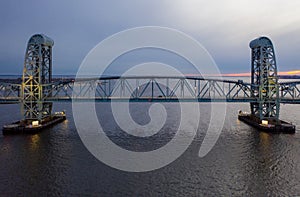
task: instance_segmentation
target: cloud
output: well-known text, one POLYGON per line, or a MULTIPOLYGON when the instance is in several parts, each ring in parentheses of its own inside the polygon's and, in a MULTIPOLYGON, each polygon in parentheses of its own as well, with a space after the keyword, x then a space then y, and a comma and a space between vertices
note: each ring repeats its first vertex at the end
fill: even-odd
POLYGON ((0 58, 1 74, 19 72, 23 65, 26 42, 33 33, 44 33, 54 39, 55 43, 53 50, 53 62, 55 74, 75 73, 81 62, 90 49, 107 37, 122 30, 134 27, 148 25, 158 25, 178 29, 192 36, 205 46, 215 59, 222 72, 230 73, 234 71, 241 72, 247 72, 250 68, 249 44, 250 40, 262 35, 270 36, 275 45, 279 64, 285 65, 284 70, 295 70, 300 64, 300 60, 297 59, 297 53, 300 49, 299 41, 300 23, 300 15, 298 11, 300 1, 292 0, 287 2, 280 0, 266 0, 262 1, 256 0, 225 0, 221 1, 215 0, 208 1, 198 0, 165 0, 141 1, 137 0, 119 1, 115 0, 107 1, 84 1, 76 2, 68 0, 64 1, 43 1, 31 0, 25 1, 5 0, 0 2, 0 22, 1 28, 0 45, 0 58))
POLYGON ((291 0, 287 3, 281 0, 266 0, 262 1, 258 0, 242 0, 238 1, 234 0, 226 0, 222 1, 214 0, 209 1, 197 0, 190 0, 186 1, 174 0, 170 6, 170 10, 171 14, 169 19, 174 17, 173 22, 179 23, 184 27, 200 33, 203 32, 235 37, 231 41, 238 41, 237 36, 249 35, 255 32, 261 33, 269 31, 282 32, 286 32, 288 28, 293 28, 300 20, 299 8, 300 2, 296 0, 291 0))

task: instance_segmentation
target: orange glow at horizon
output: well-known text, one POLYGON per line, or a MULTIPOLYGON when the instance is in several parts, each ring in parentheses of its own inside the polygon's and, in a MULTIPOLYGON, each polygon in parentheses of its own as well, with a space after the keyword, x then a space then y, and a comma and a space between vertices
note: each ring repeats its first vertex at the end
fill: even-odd
POLYGON ((300 70, 296 70, 292 71, 287 71, 286 73, 289 75, 300 75, 300 70))
POLYGON ((226 76, 237 77, 246 77, 251 76, 251 73, 233 73, 229 74, 222 74, 222 76, 226 76))
MULTIPOLYGON (((247 73, 235 73, 219 74, 206 74, 201 76, 205 76, 214 77, 220 76, 227 77, 250 77, 251 75, 251 73, 249 72, 247 73)), ((300 70, 294 70, 290 71, 286 71, 278 72, 278 75, 300 75, 300 70)), ((185 76, 191 76, 189 77, 195 76, 199 76, 199 74, 185 74, 185 76)))
MULTIPOLYGON (((237 73, 223 74, 220 75, 224 76, 239 77, 246 77, 251 76, 251 75, 250 71, 249 73, 237 73)), ((300 75, 300 70, 295 70, 291 71, 286 71, 278 72, 278 75, 300 75)))

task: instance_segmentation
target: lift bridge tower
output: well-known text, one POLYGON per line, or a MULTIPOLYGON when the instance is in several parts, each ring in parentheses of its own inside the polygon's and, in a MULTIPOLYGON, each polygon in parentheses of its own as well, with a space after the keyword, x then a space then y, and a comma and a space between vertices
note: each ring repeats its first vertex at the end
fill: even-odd
POLYGON ((277 68, 274 49, 273 45, 270 39, 266 37, 260 37, 250 42, 251 54, 251 79, 252 97, 258 98, 255 103, 251 103, 251 114, 255 117, 261 121, 264 120, 278 124, 279 120, 279 112, 280 108, 279 95, 278 79, 277 72, 277 68))
POLYGON ((25 120, 37 120, 41 121, 50 116, 52 109, 52 102, 46 102, 44 98, 47 92, 51 88, 50 84, 52 80, 52 46, 54 45, 54 41, 50 38, 42 34, 36 34, 31 37, 28 42, 25 55, 23 74, 22 78, 21 95, 21 111, 22 115, 25 120))

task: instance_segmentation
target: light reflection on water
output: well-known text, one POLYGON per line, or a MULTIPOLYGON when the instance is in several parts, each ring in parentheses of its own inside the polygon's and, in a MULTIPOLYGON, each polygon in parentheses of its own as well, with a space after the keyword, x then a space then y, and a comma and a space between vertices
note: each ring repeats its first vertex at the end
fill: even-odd
MULTIPOLYGON (((0 196, 81 196, 85 195, 104 196, 240 196, 294 196, 300 194, 300 117, 299 113, 300 105, 281 105, 281 118, 297 125, 297 133, 293 135, 277 134, 271 134, 260 132, 237 120, 238 110, 249 111, 249 104, 228 104, 225 125, 218 142, 209 154, 202 159, 197 156, 209 118, 202 114, 200 127, 195 139, 187 151, 178 159, 166 167, 155 171, 143 173, 127 173, 109 167, 100 162, 89 153, 82 143, 77 133, 73 122, 70 103, 55 103, 56 111, 67 109, 67 121, 48 129, 36 135, 0 136, 0 196)), ((170 140, 174 134, 172 130, 176 125, 177 111, 174 109, 170 124, 166 126, 165 132, 161 132, 151 140, 139 141, 122 134, 110 119, 103 120, 109 129, 108 136, 117 144, 131 149, 140 150, 157 148, 170 140)), ((0 126, 19 119, 19 105, 1 105, 0 111, 1 115, 0 126)), ((108 118, 105 103, 97 103, 96 106, 100 113, 99 117, 108 118)), ((133 105, 132 113, 137 113, 140 119, 143 113, 139 110, 145 104, 139 103, 133 105)), ((203 114, 207 114, 206 105, 204 102, 201 106, 203 114)), ((147 122, 147 115, 144 122, 147 122)))
POLYGON ((40 137, 38 134, 33 134, 35 135, 31 135, 30 138, 31 142, 30 143, 30 148, 33 150, 35 150, 39 148, 39 145, 40 141, 39 143, 40 137))

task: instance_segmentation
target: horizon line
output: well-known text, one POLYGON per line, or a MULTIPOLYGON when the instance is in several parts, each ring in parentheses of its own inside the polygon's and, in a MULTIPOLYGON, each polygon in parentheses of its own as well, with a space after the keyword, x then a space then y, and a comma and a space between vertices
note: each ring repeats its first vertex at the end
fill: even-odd
MULTIPOLYGON (((230 73, 212 74, 207 74, 204 76, 215 76, 232 77, 249 77, 251 76, 251 72, 245 72, 241 73, 230 73)), ((300 74, 300 70, 292 70, 288 71, 282 71, 278 72, 278 75, 293 76, 299 76, 300 74)), ((22 76, 22 72, 21 74, 7 74, 9 73, 1 74, 0 72, 0 76, 10 76, 8 75, 15 76, 22 76)), ((197 74, 188 73, 183 75, 187 76, 199 76, 199 74, 198 74, 197 74)), ((75 74, 53 74, 54 76, 57 75, 77 75, 75 74)), ((112 76, 114 75, 109 75, 108 73, 108 76, 112 76)))

